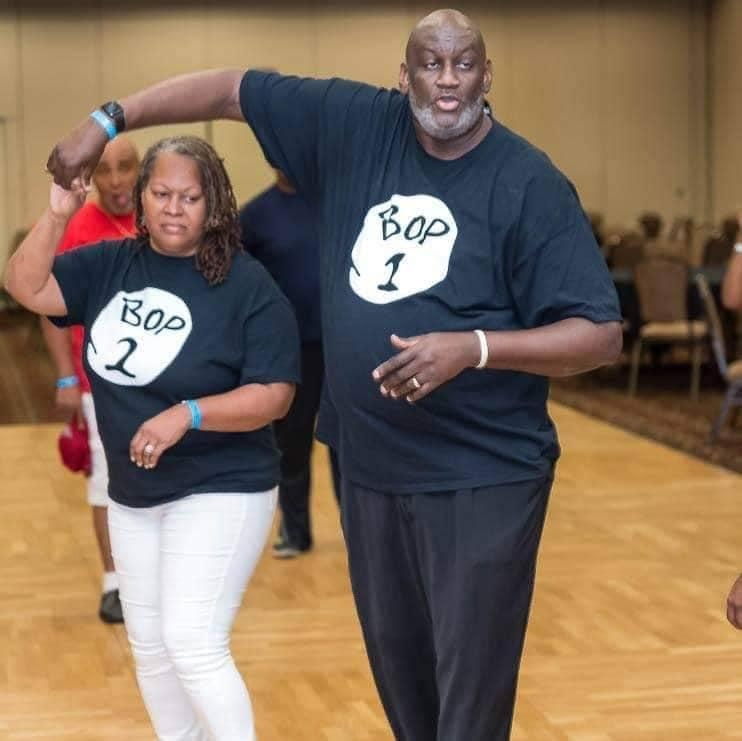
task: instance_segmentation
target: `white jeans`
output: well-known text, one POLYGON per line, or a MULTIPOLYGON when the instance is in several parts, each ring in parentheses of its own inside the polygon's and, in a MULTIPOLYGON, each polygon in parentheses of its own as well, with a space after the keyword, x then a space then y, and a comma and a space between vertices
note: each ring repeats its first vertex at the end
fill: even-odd
POLYGON ((81 396, 82 411, 88 430, 88 438, 91 455, 91 473, 87 480, 87 498, 89 505, 97 507, 107 507, 109 503, 108 492, 108 474, 107 461, 101 439, 99 435, 92 394, 84 391, 81 396))
POLYGON ((127 632, 134 656, 139 687, 158 739, 167 741, 252 741, 256 738, 250 697, 229 650, 230 632, 245 589, 265 545, 276 506, 276 489, 267 492, 240 494, 200 494, 151 508, 129 508, 111 501, 108 510, 110 536, 127 632))

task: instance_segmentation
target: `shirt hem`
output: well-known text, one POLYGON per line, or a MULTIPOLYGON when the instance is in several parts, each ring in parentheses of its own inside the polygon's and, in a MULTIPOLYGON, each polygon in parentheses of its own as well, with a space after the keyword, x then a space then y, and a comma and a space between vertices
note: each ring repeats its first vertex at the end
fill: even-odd
POLYGON ((255 483, 223 484, 199 486, 171 494, 154 497, 145 501, 139 498, 134 499, 120 495, 114 492, 109 492, 110 499, 120 505, 133 508, 148 508, 170 503, 196 494, 243 494, 249 496, 250 494, 264 492, 272 489, 278 485, 277 479, 270 479, 269 484, 264 481, 255 483))
POLYGON ((516 484, 541 479, 553 474, 556 460, 542 470, 537 470, 521 475, 510 477, 491 477, 471 478, 402 485, 367 481, 347 474, 341 469, 341 475, 354 485, 362 488, 394 495, 405 495, 425 493, 439 493, 493 486, 516 484))

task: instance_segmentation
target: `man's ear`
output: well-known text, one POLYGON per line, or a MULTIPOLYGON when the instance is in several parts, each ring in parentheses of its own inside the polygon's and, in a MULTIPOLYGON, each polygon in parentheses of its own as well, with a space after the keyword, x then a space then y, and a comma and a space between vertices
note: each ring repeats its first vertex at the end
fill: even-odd
POLYGON ((407 94, 409 89, 409 70, 405 62, 400 63, 399 82, 399 89, 403 94, 407 94))
POLYGON ((488 59, 485 66, 485 71, 483 83, 483 92, 486 94, 490 92, 493 78, 492 67, 492 62, 488 59))

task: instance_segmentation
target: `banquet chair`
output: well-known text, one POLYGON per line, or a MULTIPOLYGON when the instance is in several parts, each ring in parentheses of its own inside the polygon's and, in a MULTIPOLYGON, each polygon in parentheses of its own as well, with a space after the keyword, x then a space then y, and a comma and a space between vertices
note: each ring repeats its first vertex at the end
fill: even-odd
POLYGON ((644 257, 644 243, 641 237, 634 233, 628 233, 621 236, 617 243, 613 245, 608 255, 608 261, 611 269, 615 269, 634 268, 644 257))
POLYGON ((643 259, 634 267, 634 279, 641 322, 632 349, 628 391, 631 396, 636 394, 642 350, 649 345, 685 345, 691 349, 691 375, 690 394, 692 399, 698 399, 702 353, 705 341, 708 336, 708 327, 705 321, 688 319, 687 296, 689 269, 685 262, 661 257, 643 259))

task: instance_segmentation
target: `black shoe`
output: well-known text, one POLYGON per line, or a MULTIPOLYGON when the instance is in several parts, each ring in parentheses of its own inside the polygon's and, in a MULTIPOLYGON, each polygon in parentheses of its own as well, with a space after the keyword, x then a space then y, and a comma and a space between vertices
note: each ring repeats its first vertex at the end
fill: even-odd
POLYGON ((115 589, 102 594, 99 610, 99 616, 102 621, 111 624, 120 623, 124 622, 123 614, 119 594, 119 590, 115 589))
POLYGON ((282 533, 280 533, 272 548, 272 554, 274 558, 285 559, 294 558, 310 550, 311 546, 301 547, 292 542, 282 533))

